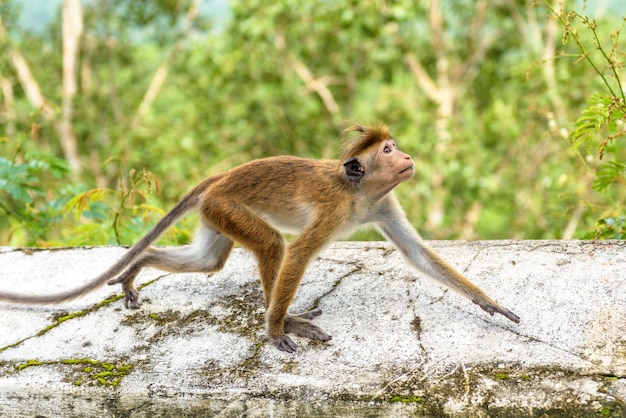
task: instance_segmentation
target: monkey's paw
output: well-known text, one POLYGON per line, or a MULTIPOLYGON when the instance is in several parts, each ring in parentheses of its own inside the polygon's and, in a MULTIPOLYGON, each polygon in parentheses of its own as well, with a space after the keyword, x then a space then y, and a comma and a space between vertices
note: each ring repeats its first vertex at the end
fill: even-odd
POLYGON ((301 337, 324 342, 332 339, 332 337, 319 327, 311 322, 309 319, 321 315, 322 313, 321 309, 315 309, 315 310, 299 315, 287 315, 284 322, 284 329, 286 333, 291 333, 301 337))
POLYGON ((132 287, 127 287, 124 285, 124 289, 125 297, 124 304, 127 309, 140 309, 139 295, 138 291, 132 287))
POLYGON ((295 353, 297 350, 297 346, 288 336, 285 335, 281 336, 274 336, 276 337, 270 336, 269 341, 276 346, 279 350, 284 351, 288 353, 295 353))
POLYGON ((487 312, 492 316, 496 313, 498 313, 502 315, 513 322, 518 323, 520 322, 520 317, 509 310, 499 305, 484 304, 477 301, 473 300, 473 302, 479 305, 483 310, 487 312))

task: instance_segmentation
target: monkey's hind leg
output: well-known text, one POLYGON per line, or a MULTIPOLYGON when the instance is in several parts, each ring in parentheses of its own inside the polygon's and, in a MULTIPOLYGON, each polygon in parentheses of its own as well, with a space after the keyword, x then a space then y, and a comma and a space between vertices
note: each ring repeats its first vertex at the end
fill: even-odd
POLYGON ((285 317, 284 328, 285 333, 291 333, 300 337, 320 341, 328 341, 332 339, 332 337, 319 327, 311 322, 315 317, 319 316, 324 312, 319 308, 312 309, 313 310, 299 314, 289 314, 285 317))
POLYGON ((222 269, 233 247, 233 243, 231 239, 210 227, 203 225, 197 231, 192 243, 181 247, 162 249, 150 248, 134 263, 116 279, 110 280, 109 285, 121 283, 125 296, 125 307, 135 309, 140 307, 138 290, 133 286, 135 279, 143 267, 151 267, 175 273, 192 272, 209 273, 218 271, 222 269))

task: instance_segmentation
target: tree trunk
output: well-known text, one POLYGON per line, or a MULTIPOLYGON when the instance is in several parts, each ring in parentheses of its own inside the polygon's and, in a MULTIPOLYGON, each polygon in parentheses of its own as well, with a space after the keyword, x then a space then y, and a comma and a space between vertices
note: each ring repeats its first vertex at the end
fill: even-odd
POLYGON ((16 131, 16 126, 15 122, 16 118, 16 114, 14 105, 13 86, 10 80, 0 75, 0 89, 4 98, 4 102, 2 107, 0 108, 4 115, 6 127, 5 133, 8 138, 14 138, 16 131))

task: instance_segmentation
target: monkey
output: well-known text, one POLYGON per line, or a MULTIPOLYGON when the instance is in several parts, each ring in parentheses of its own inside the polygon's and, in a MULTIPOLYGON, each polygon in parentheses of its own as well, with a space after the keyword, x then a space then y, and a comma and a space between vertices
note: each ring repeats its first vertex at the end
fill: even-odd
POLYGON ((371 224, 398 249, 408 264, 464 296, 491 315, 498 313, 518 324, 520 320, 518 316, 500 305, 446 262, 426 244, 408 220, 392 190, 415 175, 415 164, 411 156, 401 151, 386 125, 367 126, 357 125, 347 128, 344 133, 351 138, 339 160, 320 160, 289 156, 276 156, 254 160, 203 180, 179 201, 164 217, 113 266, 80 288, 55 295, 37 296, 0 292, 0 301, 27 304, 55 304, 77 298, 104 284, 122 284, 125 308, 139 309, 140 303, 134 281, 141 269, 148 266, 171 272, 215 272, 222 269, 236 241, 256 256, 265 306, 265 325, 268 341, 281 350, 292 354, 298 348, 288 334, 320 341, 329 341, 332 337, 311 321, 323 312, 318 308, 299 314, 288 313, 288 309, 295 295, 307 266, 318 253, 333 241, 350 235, 362 224, 371 224), (180 247, 158 248, 150 246, 161 234, 186 213, 196 209, 200 215, 199 226, 191 243, 180 247), (299 234, 288 244, 280 231, 299 234))

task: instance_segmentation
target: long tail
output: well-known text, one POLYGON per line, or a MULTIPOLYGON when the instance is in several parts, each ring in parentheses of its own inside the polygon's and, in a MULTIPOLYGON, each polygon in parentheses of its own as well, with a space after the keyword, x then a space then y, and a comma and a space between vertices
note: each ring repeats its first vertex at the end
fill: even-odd
POLYGON ((86 294, 95 289, 102 286, 110 279, 122 271, 134 261, 167 229, 181 217, 188 212, 198 206, 203 188, 201 184, 181 199, 159 222, 116 263, 106 271, 81 287, 73 290, 51 295, 28 295, 9 292, 0 292, 0 301, 22 304, 35 304, 39 305, 54 304, 75 299, 86 294))

